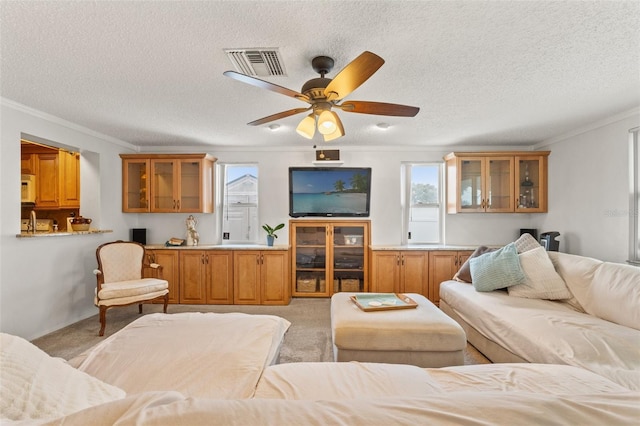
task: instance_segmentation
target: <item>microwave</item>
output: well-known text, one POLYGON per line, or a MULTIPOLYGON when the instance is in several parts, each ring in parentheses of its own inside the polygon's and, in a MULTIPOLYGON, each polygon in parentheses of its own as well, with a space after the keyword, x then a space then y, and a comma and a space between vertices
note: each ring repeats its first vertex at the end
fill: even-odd
POLYGON ((21 203, 35 203, 36 199, 36 176, 28 174, 21 174, 21 203))

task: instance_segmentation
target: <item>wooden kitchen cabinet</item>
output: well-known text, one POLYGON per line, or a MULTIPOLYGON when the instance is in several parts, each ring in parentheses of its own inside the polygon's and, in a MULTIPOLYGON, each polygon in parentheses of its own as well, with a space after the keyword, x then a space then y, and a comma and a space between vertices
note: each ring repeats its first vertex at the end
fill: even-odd
POLYGON ((470 153, 454 152, 445 156, 447 175, 447 213, 460 213, 464 212, 479 213, 485 212, 490 213, 519 212, 534 213, 547 211, 547 158, 550 151, 526 151, 524 152, 480 152, 470 153))
POLYGON ((233 262, 234 270, 233 276, 234 282, 234 294, 233 303, 240 304, 284 305, 290 303, 289 280, 289 263, 288 251, 262 250, 240 250, 234 252, 234 258, 233 262))
POLYGON ((233 257, 231 251, 205 250, 180 250, 180 303, 187 304, 233 304, 233 281, 232 277, 233 269, 233 257))
POLYGON ((59 206, 66 209, 73 208, 80 208, 80 155, 77 153, 73 153, 61 151, 59 153, 59 175, 60 201, 59 206))
POLYGON ((59 208, 59 159, 58 152, 35 154, 36 170, 36 201, 35 208, 40 209, 55 209, 59 208))
POLYGON ((40 210, 69 209, 78 209, 80 205, 80 154, 58 149, 50 148, 25 142, 21 146, 21 172, 36 175, 36 199, 35 208, 40 210))
POLYGON ((473 252, 467 251, 434 250, 429 252, 429 290, 428 297, 434 304, 439 305, 439 296, 440 284, 444 281, 451 280, 456 273, 473 252))
POLYGON ((417 293, 429 298, 429 271, 428 267, 429 263, 429 252, 425 251, 390 251, 383 250, 379 251, 372 251, 371 272, 371 282, 370 291, 380 293, 417 293))
POLYGON ((152 250, 146 250, 149 263, 156 263, 162 266, 162 275, 163 279, 167 280, 169 285, 169 303, 174 304, 180 303, 179 280, 180 280, 179 271, 179 253, 174 250, 169 250, 156 249, 152 250))
POLYGON ((328 297, 338 291, 366 292, 369 288, 368 275, 370 228, 370 222, 363 220, 290 220, 290 241, 292 245, 292 292, 293 296, 314 297, 328 297))
POLYGON ((206 154, 120 154, 123 161, 123 189, 122 208, 124 212, 181 213, 213 213, 213 166, 216 159, 206 154))

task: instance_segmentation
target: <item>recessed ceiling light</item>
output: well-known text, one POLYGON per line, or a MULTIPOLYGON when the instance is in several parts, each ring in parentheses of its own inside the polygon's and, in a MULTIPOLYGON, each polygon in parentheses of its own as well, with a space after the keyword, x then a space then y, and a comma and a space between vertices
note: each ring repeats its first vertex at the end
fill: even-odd
POLYGON ((382 122, 375 125, 380 129, 386 130, 391 126, 388 123, 382 122))
POLYGON ((268 126, 269 129, 273 131, 274 131, 280 128, 280 125, 278 124, 272 124, 268 126))

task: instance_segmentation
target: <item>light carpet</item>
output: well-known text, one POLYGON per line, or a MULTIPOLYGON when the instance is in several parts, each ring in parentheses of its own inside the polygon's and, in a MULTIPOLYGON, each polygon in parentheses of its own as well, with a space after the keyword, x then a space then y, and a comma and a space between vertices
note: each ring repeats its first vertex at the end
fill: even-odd
MULTIPOLYGON (((328 362, 333 361, 330 320, 330 298, 294 298, 288 306, 222 305, 169 305, 167 313, 192 312, 214 312, 218 313, 239 312, 250 314, 263 314, 281 316, 292 323, 285 336, 280 354, 280 363, 303 362, 328 362)), ((80 354, 119 330, 139 317, 137 305, 110 309, 107 313, 107 323, 104 337, 97 336, 100 325, 98 315, 96 315, 34 340, 33 343, 50 355, 68 360, 80 354)), ((467 344, 464 354, 465 364, 478 364, 491 363, 471 345, 467 344)), ((145 304, 143 308, 143 314, 162 312, 162 306, 145 304)))

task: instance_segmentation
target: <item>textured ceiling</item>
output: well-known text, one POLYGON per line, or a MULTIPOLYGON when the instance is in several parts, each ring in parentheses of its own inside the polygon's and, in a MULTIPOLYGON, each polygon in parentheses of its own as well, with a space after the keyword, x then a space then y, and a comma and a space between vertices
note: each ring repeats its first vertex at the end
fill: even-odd
POLYGON ((397 118, 339 112, 347 135, 329 144, 336 146, 408 145, 429 147, 531 145, 640 106, 640 1, 365 1, 120 1, 39 2, 31 1, 1 1, 1 97, 45 112, 104 134, 139 146, 294 146, 314 144, 294 133, 303 114, 280 120, 281 129, 270 131, 267 126, 253 127, 245 123, 285 110, 307 106, 303 102, 224 77, 222 72, 232 68, 223 48, 279 47, 288 76, 264 78, 274 83, 299 91, 304 82, 316 76, 309 63, 315 55, 328 55, 336 60, 334 74, 366 49, 386 59, 384 66, 346 99, 400 103, 422 108, 415 118, 397 118), (385 132, 374 125, 383 121, 391 125, 385 132))

